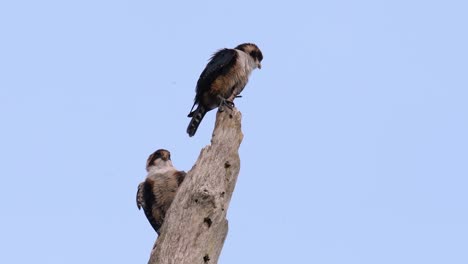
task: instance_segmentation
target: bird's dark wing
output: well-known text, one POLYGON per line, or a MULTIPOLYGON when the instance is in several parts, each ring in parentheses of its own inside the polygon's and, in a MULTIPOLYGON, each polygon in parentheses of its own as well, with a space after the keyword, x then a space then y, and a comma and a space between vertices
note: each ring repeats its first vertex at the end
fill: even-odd
POLYGON ((198 103, 200 98, 204 92, 210 88, 210 84, 220 75, 224 75, 236 61, 237 53, 235 49, 228 49, 224 48, 214 53, 204 70, 201 74, 197 83, 195 103, 198 103))
POLYGON ((186 174, 186 172, 184 171, 177 171, 175 174, 176 179, 178 184, 179 187, 185 178, 186 174))
POLYGON ((150 180, 146 179, 145 181, 139 184, 137 194, 137 205, 139 209, 142 208, 149 222, 156 232, 159 234, 159 230, 162 224, 162 219, 160 219, 158 212, 153 212, 153 207, 156 202, 154 194, 152 189, 153 189, 154 182, 150 180))
POLYGON ((137 206, 139 210, 143 207, 144 207, 144 198, 143 200, 144 195, 143 194, 144 182, 143 182, 138 185, 137 193, 136 198, 136 200, 137 206))

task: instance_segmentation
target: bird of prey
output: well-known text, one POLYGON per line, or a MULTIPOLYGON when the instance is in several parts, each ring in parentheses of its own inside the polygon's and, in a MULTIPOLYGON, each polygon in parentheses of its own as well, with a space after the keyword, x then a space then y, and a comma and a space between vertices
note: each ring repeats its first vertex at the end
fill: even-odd
POLYGON ((192 118, 188 126, 187 131, 190 137, 194 135, 201 121, 207 112, 221 105, 226 105, 231 109, 234 105, 233 100, 242 92, 248 81, 249 76, 254 69, 261 68, 261 62, 263 58, 262 52, 255 44, 249 43, 245 43, 239 45, 233 49, 224 48, 214 53, 204 70, 201 74, 197 83, 196 90, 196 94, 192 108, 187 116, 192 118), (197 109, 193 110, 197 104, 197 109))
POLYGON ((145 181, 139 184, 136 199, 138 209, 143 208, 145 214, 149 222, 157 233, 159 235, 159 230, 164 221, 165 215, 169 208, 176 194, 176 193, 186 174, 184 171, 178 171, 172 164, 169 151, 164 149, 159 149, 149 156, 147 160, 146 169, 148 173, 145 181))

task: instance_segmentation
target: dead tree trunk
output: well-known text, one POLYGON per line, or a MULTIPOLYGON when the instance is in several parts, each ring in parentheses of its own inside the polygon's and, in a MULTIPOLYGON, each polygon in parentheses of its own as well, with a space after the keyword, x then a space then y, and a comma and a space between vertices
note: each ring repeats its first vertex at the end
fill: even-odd
POLYGON ((215 126, 210 145, 203 148, 193 168, 189 171, 174 200, 166 215, 165 221, 161 229, 161 234, 157 240, 151 254, 148 264, 213 264, 217 262, 228 231, 228 222, 226 218, 227 211, 240 169, 240 161, 238 150, 243 137, 241 129, 241 114, 236 108, 232 111, 225 109, 225 111, 217 113, 215 126))

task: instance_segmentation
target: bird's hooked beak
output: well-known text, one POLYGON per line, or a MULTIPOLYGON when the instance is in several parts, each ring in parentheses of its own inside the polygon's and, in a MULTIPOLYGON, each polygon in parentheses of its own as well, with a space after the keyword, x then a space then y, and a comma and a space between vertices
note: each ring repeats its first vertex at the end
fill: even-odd
POLYGON ((260 69, 261 69, 262 66, 260 62, 259 62, 257 66, 259 70, 260 69))

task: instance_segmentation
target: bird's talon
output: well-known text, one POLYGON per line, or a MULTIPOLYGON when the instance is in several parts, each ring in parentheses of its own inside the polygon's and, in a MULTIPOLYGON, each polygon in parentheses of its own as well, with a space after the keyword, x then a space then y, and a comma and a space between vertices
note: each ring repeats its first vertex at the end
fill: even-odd
POLYGON ((235 106, 234 102, 227 100, 224 101, 224 105, 225 105, 230 109, 232 110, 235 106))

